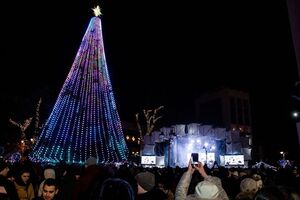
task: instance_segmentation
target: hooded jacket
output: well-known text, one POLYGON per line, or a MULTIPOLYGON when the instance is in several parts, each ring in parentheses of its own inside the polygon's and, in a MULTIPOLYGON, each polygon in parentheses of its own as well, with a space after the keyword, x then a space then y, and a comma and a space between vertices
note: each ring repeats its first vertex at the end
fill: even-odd
MULTIPOLYGON (((188 171, 182 175, 182 176, 177 186, 175 194, 175 200, 210 200, 208 199, 200 198, 196 193, 187 195, 188 190, 192 177, 192 173, 188 171)), ((208 176, 204 178, 204 181, 208 181, 214 184, 218 187, 218 197, 212 200, 229 200, 227 194, 223 188, 222 189, 221 181, 218 177, 212 176, 208 176)))
POLYGON ((44 183, 46 179, 51 178, 56 179, 55 170, 50 168, 49 169, 45 169, 44 172, 44 180, 40 183, 38 193, 38 197, 41 197, 42 195, 44 183))

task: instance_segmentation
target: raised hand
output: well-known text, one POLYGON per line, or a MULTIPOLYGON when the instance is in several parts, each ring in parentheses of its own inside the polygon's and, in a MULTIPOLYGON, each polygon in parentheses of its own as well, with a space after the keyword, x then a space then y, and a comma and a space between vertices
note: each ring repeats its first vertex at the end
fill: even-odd
POLYGON ((190 158, 188 166, 188 171, 192 173, 196 170, 195 169, 192 164, 192 159, 190 158))
POLYGON ((196 166, 195 164, 195 169, 200 173, 203 178, 207 177, 208 176, 206 172, 202 163, 200 161, 196 166))

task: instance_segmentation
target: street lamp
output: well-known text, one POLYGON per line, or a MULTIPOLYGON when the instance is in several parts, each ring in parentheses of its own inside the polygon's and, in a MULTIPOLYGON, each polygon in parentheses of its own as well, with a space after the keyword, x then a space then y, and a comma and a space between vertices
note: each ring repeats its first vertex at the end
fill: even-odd
POLYGON ((282 154, 282 159, 285 160, 285 156, 286 152, 282 151, 279 153, 282 154))
MULTIPOLYGON (((298 149, 300 146, 300 112, 298 111, 294 111, 292 114, 292 115, 296 122, 296 127, 298 139, 298 149)), ((299 99, 300 101, 300 98, 299 99)))
POLYGON ((206 161, 205 161, 207 165, 208 158, 207 155, 208 151, 207 153, 208 149, 208 144, 206 141, 203 147, 204 151, 205 150, 206 161))
POLYGON ((295 110, 292 114, 293 117, 297 119, 299 117, 300 113, 296 111, 295 110))

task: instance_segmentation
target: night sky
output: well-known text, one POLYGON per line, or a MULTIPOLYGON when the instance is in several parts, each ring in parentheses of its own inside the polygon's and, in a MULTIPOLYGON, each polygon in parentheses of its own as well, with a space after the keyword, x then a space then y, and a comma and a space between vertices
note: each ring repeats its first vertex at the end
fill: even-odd
MULTIPOLYGON (((134 114, 145 108, 155 108, 161 105, 165 106, 159 126, 193 122, 193 101, 195 97, 217 87, 227 86, 249 92, 251 100, 253 129, 256 143, 262 145, 267 155, 279 156, 279 150, 289 151, 291 155, 295 155, 297 140, 295 122, 290 113, 300 104, 290 96, 296 92, 294 85, 298 78, 297 68, 289 24, 286 1, 216 1, 202 2, 184 1, 180 2, 170 1, 134 1, 128 2, 120 1, 101 1, 104 44, 109 72, 121 120, 134 121, 134 114)), ((95 1, 82 0, 63 4, 59 1, 13 2, 0 2, 0 18, 2 36, 0 57, 2 62, 1 95, 1 127, 5 134, 14 130, 8 122, 10 117, 19 122, 34 114, 34 109, 40 96, 44 99, 41 110, 41 117, 45 120, 50 112, 74 59, 90 19, 93 15, 91 8, 96 5, 95 1), (10 14, 4 14, 4 10, 10 14)))

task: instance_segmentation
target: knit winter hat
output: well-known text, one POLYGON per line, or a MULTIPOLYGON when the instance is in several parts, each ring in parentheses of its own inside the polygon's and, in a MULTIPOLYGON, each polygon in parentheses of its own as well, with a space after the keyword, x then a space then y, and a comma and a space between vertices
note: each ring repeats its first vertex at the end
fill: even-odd
POLYGON ((98 164, 97 163, 97 158, 93 157, 89 157, 86 161, 86 165, 89 166, 98 164))
POLYGON ((233 170, 232 175, 235 176, 239 177, 239 172, 238 171, 234 171, 233 170))
POLYGON ((55 170, 51 168, 48 168, 44 170, 44 178, 46 179, 51 178, 55 179, 56 178, 55 174, 55 170))
POLYGON ((244 178, 241 182, 240 184, 240 188, 241 192, 257 192, 258 188, 257 189, 257 184, 255 180, 251 178, 244 178))
POLYGON ((252 177, 256 182, 257 184, 257 188, 258 190, 262 188, 263 186, 263 182, 260 175, 256 174, 253 174, 252 177))
POLYGON ((219 192, 219 188, 213 183, 209 181, 204 181, 206 180, 199 182, 196 186, 195 190, 195 194, 198 198, 203 199, 217 199, 220 191, 219 192))
POLYGON ((155 175, 153 173, 146 171, 148 172, 141 172, 136 175, 135 178, 139 186, 140 185, 144 190, 148 191, 152 190, 155 185, 155 175))

